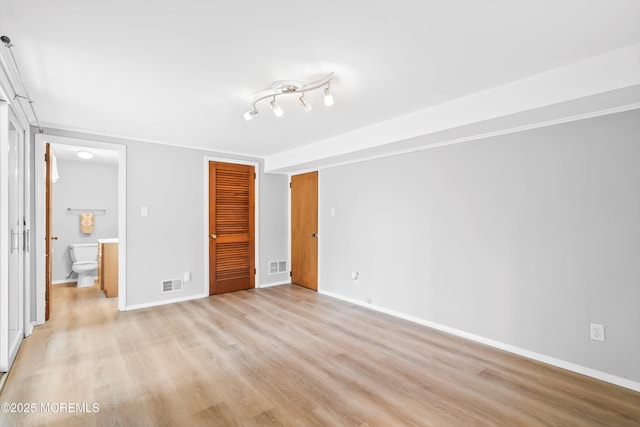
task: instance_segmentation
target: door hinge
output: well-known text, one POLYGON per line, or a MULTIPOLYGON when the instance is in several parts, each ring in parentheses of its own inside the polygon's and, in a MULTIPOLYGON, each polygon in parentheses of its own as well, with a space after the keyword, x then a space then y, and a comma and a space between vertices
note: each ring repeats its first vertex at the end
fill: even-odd
POLYGON ((254 268, 254 275, 257 274, 257 270, 258 269, 254 268))
POLYGON ((255 180, 257 176, 255 172, 254 173, 254 178, 255 180))
POLYGON ((45 162, 48 162, 48 156, 46 152, 44 155, 44 158, 45 162))
POLYGON ((292 182, 290 182, 289 185, 290 188, 292 188, 292 182))
POLYGON ((292 272, 291 270, 289 276, 292 277, 292 272))

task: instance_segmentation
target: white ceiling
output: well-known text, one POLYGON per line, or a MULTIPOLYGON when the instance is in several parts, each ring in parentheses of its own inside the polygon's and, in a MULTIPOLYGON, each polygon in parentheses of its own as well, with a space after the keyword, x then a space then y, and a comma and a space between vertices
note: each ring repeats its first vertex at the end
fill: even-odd
POLYGON ((0 0, 0 33, 12 38, 14 53, 43 126, 259 156, 271 156, 331 138, 621 48, 640 43, 640 2, 636 0, 544 0, 540 1, 486 0, 419 1, 363 0, 313 2, 308 0, 170 1, 117 0, 103 1, 0 0), (278 120, 263 104, 261 114, 247 123, 242 115, 250 107, 251 95, 278 80, 290 79, 308 82, 334 71, 333 90, 336 104, 329 108, 322 105, 319 92, 309 97, 315 108, 306 115, 294 98, 281 102, 286 114, 278 120))
POLYGON ((92 147, 86 147, 56 143, 52 143, 51 149, 53 153, 58 160, 75 161, 90 164, 105 164, 118 165, 119 157, 119 153, 114 150, 103 149, 92 147), (78 151, 90 151, 94 156, 90 159, 82 159, 77 156, 78 151))

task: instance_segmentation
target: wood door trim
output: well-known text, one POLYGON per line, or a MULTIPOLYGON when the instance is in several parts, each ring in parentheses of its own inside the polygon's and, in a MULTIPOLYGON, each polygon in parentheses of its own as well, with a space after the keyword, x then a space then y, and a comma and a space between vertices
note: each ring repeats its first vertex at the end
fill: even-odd
POLYGON ((52 238, 51 234, 52 230, 52 216, 51 212, 52 196, 52 190, 51 179, 52 175, 51 164, 51 148, 50 143, 46 143, 45 148, 45 161, 46 165, 45 175, 46 179, 45 188, 45 321, 49 319, 51 310, 52 274, 52 238))

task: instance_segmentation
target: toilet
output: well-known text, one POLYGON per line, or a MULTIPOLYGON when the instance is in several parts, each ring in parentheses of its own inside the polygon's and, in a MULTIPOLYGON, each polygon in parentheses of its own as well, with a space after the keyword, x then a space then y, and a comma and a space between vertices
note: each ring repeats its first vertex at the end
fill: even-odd
POLYGON ((77 287, 89 287, 94 285, 94 279, 96 275, 98 266, 98 243, 83 243, 81 244, 74 244, 70 245, 70 254, 72 262, 72 271, 78 274, 77 287))

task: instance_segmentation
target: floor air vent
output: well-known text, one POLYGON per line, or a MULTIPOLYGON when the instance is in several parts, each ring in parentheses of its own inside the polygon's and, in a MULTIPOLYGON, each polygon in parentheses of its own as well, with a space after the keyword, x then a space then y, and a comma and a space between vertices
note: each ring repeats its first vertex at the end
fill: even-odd
POLYGON ((183 283, 182 279, 170 279, 168 280, 163 280, 162 283, 162 293, 181 291, 183 290, 183 283))

